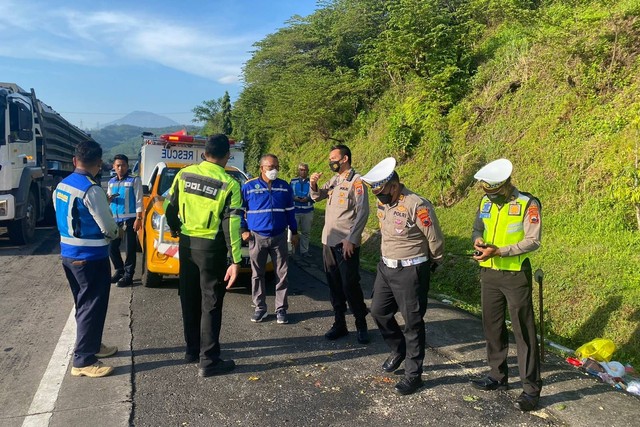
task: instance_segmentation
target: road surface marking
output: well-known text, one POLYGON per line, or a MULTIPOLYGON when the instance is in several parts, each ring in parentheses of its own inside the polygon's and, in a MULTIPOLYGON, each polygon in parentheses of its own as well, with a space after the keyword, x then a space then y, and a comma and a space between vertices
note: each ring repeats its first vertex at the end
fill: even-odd
POLYGON ((22 426, 25 427, 39 427, 48 426, 53 413, 61 385, 68 368, 69 362, 74 349, 76 332, 75 311, 73 307, 45 372, 33 399, 22 426))

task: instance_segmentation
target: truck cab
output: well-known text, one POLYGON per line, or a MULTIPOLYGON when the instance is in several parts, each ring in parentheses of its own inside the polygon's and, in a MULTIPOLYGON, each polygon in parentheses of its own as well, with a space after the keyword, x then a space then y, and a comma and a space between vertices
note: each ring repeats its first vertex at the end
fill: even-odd
POLYGON ((92 139, 89 135, 67 121, 49 106, 37 99, 33 88, 29 93, 14 83, 0 83, 0 226, 7 227, 10 240, 17 245, 28 244, 34 238, 36 222, 43 220, 53 222, 55 218, 51 196, 56 185, 66 176, 73 171, 73 159, 75 147, 80 141, 92 139))

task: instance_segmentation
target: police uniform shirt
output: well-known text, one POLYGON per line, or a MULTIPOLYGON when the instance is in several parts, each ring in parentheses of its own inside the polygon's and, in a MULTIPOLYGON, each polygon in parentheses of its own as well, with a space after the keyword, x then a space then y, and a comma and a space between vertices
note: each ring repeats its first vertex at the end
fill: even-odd
POLYGON ((425 256, 437 262, 442 259, 444 248, 444 238, 431 202, 403 187, 398 200, 392 205, 377 203, 377 214, 382 236, 381 251, 383 257, 395 260, 409 259, 421 256, 425 256))
POLYGON ((329 246, 337 246, 344 238, 358 247, 361 242, 362 233, 366 225, 369 209, 367 192, 363 185, 360 174, 356 173, 354 169, 350 169, 341 174, 336 174, 317 191, 310 190, 311 197, 316 202, 327 198, 327 203, 325 211, 325 223, 322 234, 322 244, 329 246))
MULTIPOLYGON (((527 205, 523 221, 524 235, 524 239, 517 243, 499 248, 498 254, 502 257, 511 256, 515 256, 534 251, 540 247, 541 235, 541 226, 540 207, 538 203, 534 198, 530 198, 528 205, 527 205)), ((477 212, 475 221, 473 227, 472 242, 474 242, 479 238, 483 238, 484 230, 483 214, 487 214, 491 208, 491 203, 487 202, 477 212)), ((515 187, 508 203, 499 211, 507 214, 511 213, 516 214, 515 209, 520 208, 516 201, 520 194, 515 187)), ((521 213, 517 212, 518 216, 521 213)))

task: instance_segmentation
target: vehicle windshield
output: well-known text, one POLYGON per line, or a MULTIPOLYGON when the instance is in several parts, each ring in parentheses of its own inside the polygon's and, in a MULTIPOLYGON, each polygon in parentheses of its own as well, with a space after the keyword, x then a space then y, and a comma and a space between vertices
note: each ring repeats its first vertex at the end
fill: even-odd
MULTIPOLYGON (((158 188, 158 195, 164 195, 168 191, 172 184, 175 177, 181 168, 167 168, 162 171, 158 188)), ((242 186, 246 182, 247 178, 245 174, 237 170, 226 170, 226 172, 236 180, 242 186)))
POLYGON ((162 171, 158 187, 158 194, 164 196, 171 186, 175 177, 181 168, 166 168, 162 171))
POLYGON ((235 170, 226 170, 227 174, 231 175, 235 180, 239 182, 240 186, 241 186, 246 182, 247 178, 245 174, 239 171, 235 170))

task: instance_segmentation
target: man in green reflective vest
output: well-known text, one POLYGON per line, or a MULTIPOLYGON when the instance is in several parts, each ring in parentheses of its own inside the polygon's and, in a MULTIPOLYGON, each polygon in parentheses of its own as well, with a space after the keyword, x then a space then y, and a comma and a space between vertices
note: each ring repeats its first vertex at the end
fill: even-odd
POLYGON ((184 168, 176 176, 165 202, 167 222, 174 236, 179 236, 179 257, 180 263, 179 288, 186 345, 185 361, 192 362, 199 360, 199 376, 207 377, 234 370, 234 360, 221 360, 219 337, 221 328, 223 300, 225 293, 225 281, 229 280, 226 289, 233 285, 237 277, 241 260, 241 240, 240 225, 243 212, 239 183, 223 169, 230 157, 229 140, 224 134, 215 134, 205 144, 205 161, 184 168), (232 264, 227 268, 227 252, 232 256, 232 264))
POLYGON ((503 390, 508 388, 508 332, 505 321, 506 311, 508 307, 517 347, 518 366, 524 392, 516 399, 515 406, 524 411, 533 410, 537 406, 541 390, 540 363, 532 300, 532 269, 528 254, 539 248, 541 232, 540 202, 532 195, 519 191, 511 182, 512 163, 506 159, 499 159, 484 166, 473 176, 480 181, 485 194, 480 202, 473 228, 472 240, 476 251, 474 257, 480 264, 482 319, 487 351, 487 359, 490 371, 485 378, 471 380, 474 387, 484 390, 503 390))

